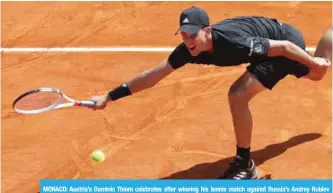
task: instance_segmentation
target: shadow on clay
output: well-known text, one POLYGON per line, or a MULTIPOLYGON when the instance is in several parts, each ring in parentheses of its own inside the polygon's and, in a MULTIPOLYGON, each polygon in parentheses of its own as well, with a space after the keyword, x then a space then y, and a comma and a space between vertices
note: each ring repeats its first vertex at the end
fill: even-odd
MULTIPOLYGON (((180 171, 160 179, 217 179, 227 168, 234 158, 234 157, 228 157, 219 161, 215 162, 198 164, 186 170, 180 171)), ((251 155, 255 162, 257 166, 259 166, 264 163, 264 162, 280 155, 287 151, 288 149, 296 146, 310 141, 315 140, 321 137, 321 134, 317 133, 307 133, 309 134, 304 134, 293 137, 286 141, 280 143, 272 144, 267 146, 263 149, 251 152, 251 155)), ((259 179, 271 179, 271 174, 267 174, 259 179)))

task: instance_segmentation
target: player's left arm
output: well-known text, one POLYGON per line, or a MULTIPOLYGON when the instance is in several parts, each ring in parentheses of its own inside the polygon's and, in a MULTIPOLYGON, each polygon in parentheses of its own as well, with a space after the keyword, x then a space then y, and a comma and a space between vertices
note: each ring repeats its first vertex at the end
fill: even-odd
POLYGON ((314 81, 318 81, 322 79, 324 76, 328 67, 332 64, 331 63, 328 59, 318 57, 314 57, 309 54, 304 50, 300 48, 300 47, 289 41, 269 40, 269 45, 267 53, 268 56, 282 56, 298 62, 307 66, 310 70, 310 72, 305 76, 302 78, 307 78, 314 81))
POLYGON ((290 59, 296 61, 305 65, 311 69, 317 69, 326 65, 321 62, 323 60, 317 60, 312 56, 309 54, 304 50, 298 46, 291 42, 286 40, 268 40, 269 44, 267 52, 267 56, 271 57, 278 56, 282 56, 290 59))
POLYGON ((329 60, 322 58, 318 57, 314 57, 308 53, 300 47, 293 43, 287 40, 275 40, 259 37, 246 37, 244 41, 237 41, 240 48, 244 47, 248 55, 252 59, 264 59, 268 57, 284 57, 298 62, 308 67, 311 71, 303 78, 308 78, 315 81, 321 80, 325 74, 326 70, 332 64, 329 60))
POLYGON ((266 59, 268 57, 284 57, 298 62, 307 66, 311 70, 319 70, 323 68, 327 68, 331 62, 316 58, 312 56, 304 50, 295 44, 287 40, 275 40, 259 37, 241 37, 233 37, 228 40, 239 50, 241 56, 245 56, 250 58, 250 60, 262 59, 266 59))

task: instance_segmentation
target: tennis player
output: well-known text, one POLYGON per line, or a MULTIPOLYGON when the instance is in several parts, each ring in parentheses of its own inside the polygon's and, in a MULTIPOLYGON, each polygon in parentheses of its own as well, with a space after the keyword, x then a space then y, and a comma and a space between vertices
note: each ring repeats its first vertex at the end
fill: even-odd
POLYGON ((256 16, 242 16, 223 20, 215 24, 211 25, 206 11, 199 7, 193 6, 182 11, 179 20, 179 28, 177 32, 181 35, 183 41, 177 46, 169 56, 156 66, 140 73, 131 79, 101 96, 94 96, 90 99, 96 102, 94 109, 104 109, 108 102, 117 100, 152 87, 175 70, 180 68, 188 63, 214 65, 222 67, 227 66, 236 66, 245 63, 249 64, 246 70, 231 86, 228 93, 228 100, 233 122, 236 141, 235 148, 235 158, 230 167, 219 177, 225 179, 234 179, 238 180, 247 179, 258 179, 258 174, 255 164, 250 154, 253 123, 251 112, 249 108, 249 101, 264 90, 272 90, 277 83, 284 78, 289 75, 299 78, 306 78, 313 81, 319 81, 324 77, 326 70, 331 64, 329 60, 319 57, 314 57, 305 51, 305 42, 301 32, 296 28, 289 24, 280 22, 276 19, 256 16))

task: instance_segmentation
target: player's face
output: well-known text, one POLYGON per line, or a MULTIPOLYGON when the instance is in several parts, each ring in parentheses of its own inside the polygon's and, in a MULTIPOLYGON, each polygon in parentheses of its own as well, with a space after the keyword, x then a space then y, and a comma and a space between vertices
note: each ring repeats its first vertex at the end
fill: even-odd
POLYGON ((207 35, 207 31, 206 31, 203 29, 201 29, 201 30, 194 34, 183 32, 181 32, 183 41, 188 49, 192 56, 197 56, 200 52, 205 51, 206 51, 207 35))

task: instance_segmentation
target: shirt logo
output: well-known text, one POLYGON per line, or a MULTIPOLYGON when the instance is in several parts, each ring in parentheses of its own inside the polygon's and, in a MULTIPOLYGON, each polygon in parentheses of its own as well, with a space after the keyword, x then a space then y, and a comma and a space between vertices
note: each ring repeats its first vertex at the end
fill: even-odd
POLYGON ((252 56, 253 48, 253 40, 251 40, 250 45, 250 51, 248 56, 252 56))
POLYGON ((255 47, 255 52, 258 53, 262 53, 263 51, 263 49, 261 45, 257 45, 259 46, 255 47))

